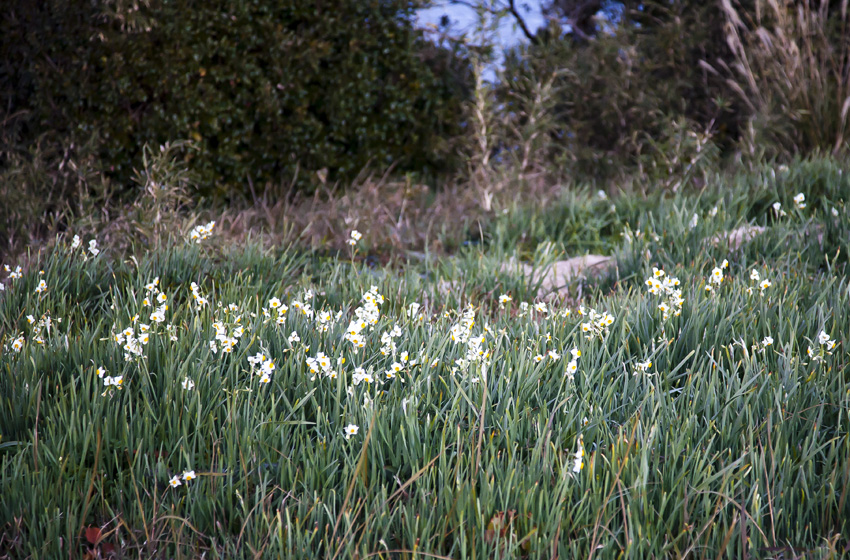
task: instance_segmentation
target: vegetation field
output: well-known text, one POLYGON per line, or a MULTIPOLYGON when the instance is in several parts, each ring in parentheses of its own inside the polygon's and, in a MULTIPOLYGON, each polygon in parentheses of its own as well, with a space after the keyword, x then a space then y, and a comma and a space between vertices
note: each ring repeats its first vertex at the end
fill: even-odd
POLYGON ((255 242, 230 244, 213 222, 182 232, 157 250, 119 253, 88 237, 63 237, 0 274, 0 558, 18 558, 825 558, 847 556, 850 531, 850 373, 848 366, 850 217, 850 180, 837 162, 817 159, 713 178, 701 193, 603 196, 590 189, 574 191, 539 214, 512 207, 483 225, 477 238, 448 256, 419 255, 376 267, 365 223, 344 251, 328 254, 255 242), (591 252, 612 255, 614 266, 544 294, 517 266, 521 261, 542 269, 559 259, 591 252))

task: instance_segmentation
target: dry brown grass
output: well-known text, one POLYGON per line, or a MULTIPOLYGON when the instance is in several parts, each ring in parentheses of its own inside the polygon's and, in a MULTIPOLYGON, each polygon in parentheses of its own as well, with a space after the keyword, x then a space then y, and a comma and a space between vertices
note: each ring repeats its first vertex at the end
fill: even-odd
MULTIPOLYGON (((0 254, 3 262, 23 263, 25 253, 52 246, 60 232, 68 237, 77 234, 88 239, 95 236, 102 247, 122 252, 157 248, 174 237, 186 235, 194 225, 211 220, 217 222, 216 232, 223 244, 240 244, 251 238, 271 247, 291 244, 322 251, 348 251, 347 240, 352 229, 357 229, 365 235, 362 244, 379 257, 405 256, 412 252, 447 253, 478 233, 480 227, 497 214, 519 207, 541 208, 560 195, 565 187, 561 181, 536 163, 530 150, 524 148, 522 163, 490 161, 492 126, 482 112, 477 142, 482 142, 487 155, 470 156, 467 168, 434 188, 408 178, 386 174, 382 176, 364 174, 352 185, 327 185, 308 196, 269 189, 264 195, 225 206, 213 205, 200 210, 191 198, 191 179, 173 153, 180 144, 166 145, 163 150, 149 150, 137 176, 138 194, 131 202, 122 202, 98 173, 77 184, 78 194, 63 212, 64 221, 44 222, 26 238, 8 239, 0 254), (100 176, 104 186, 93 191, 89 186, 100 176)), ((74 157, 66 165, 78 169, 74 157)), ((46 213, 31 211, 30 216, 46 213)))
POLYGON ((728 83, 747 105, 752 114, 744 149, 752 156, 761 156, 759 152, 768 149, 768 156, 810 152, 816 148, 835 153, 844 149, 848 140, 848 119, 850 111, 850 28, 848 20, 848 1, 844 0, 837 7, 826 0, 756 0, 755 18, 742 17, 743 12, 735 9, 731 0, 722 0, 721 4, 727 19, 727 41, 735 59, 731 69, 721 61, 716 62, 730 76, 728 83))
POLYGON ((405 255, 412 251, 438 253, 450 251, 470 236, 475 236, 480 226, 497 214, 518 206, 543 207, 561 193, 563 186, 541 173, 518 175, 509 170, 484 172, 480 168, 469 178, 460 177, 436 190, 426 185, 412 181, 370 176, 343 190, 329 187, 318 191, 312 196, 280 197, 278 201, 259 200, 252 204, 231 208, 216 218, 225 236, 235 242, 260 235, 271 245, 294 243, 314 249, 348 251, 346 241, 351 230, 356 229, 364 234, 363 244, 382 254, 405 255))

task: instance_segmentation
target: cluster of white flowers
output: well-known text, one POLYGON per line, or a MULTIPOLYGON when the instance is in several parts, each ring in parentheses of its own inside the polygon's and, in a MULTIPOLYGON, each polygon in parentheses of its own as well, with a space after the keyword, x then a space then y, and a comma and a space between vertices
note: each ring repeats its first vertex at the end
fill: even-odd
POLYGON ((671 311, 674 316, 679 316, 684 302, 682 295, 681 289, 679 289, 680 282, 677 278, 667 276, 663 270, 653 267, 653 274, 645 282, 650 294, 663 297, 664 301, 658 305, 658 309, 662 311, 662 316, 664 320, 669 318, 671 311))
POLYGON ((478 363, 484 366, 489 366, 490 351, 486 343, 486 331, 478 336, 471 336, 467 338, 467 348, 465 358, 456 361, 456 365, 462 370, 466 370, 470 364, 478 363))
MULTIPOLYGON (((311 380, 315 380, 316 375, 320 373, 327 378, 336 379, 340 372, 334 366, 334 362, 331 357, 320 351, 316 353, 316 357, 306 357, 306 362, 308 369, 312 375, 311 380)), ((337 367, 344 365, 346 359, 340 356, 336 361, 337 367)))
POLYGON ((268 308, 263 308, 263 314, 267 319, 271 319, 271 313, 267 310, 271 309, 274 314, 274 321, 276 325, 284 325, 286 322, 287 314, 289 307, 281 302, 281 300, 277 297, 271 297, 268 302, 268 308))
POLYGON ((48 288, 45 280, 41 279, 38 284, 35 290, 35 294, 40 294, 46 292, 48 288))
POLYGON ((149 317, 154 326, 139 322, 139 315, 137 314, 131 318, 131 326, 122 329, 116 325, 113 325, 112 332, 113 341, 123 345, 126 361, 135 361, 143 355, 142 349, 150 340, 151 335, 165 334, 173 341, 177 341, 177 327, 171 324, 164 325, 164 330, 161 325, 165 322, 165 313, 168 308, 166 302, 168 297, 158 289, 159 277, 144 286, 146 294, 141 303, 142 307, 154 307, 149 317), (159 306, 155 307, 152 302, 159 302, 159 306))
POLYGON ((192 242, 199 243, 202 241, 207 239, 212 233, 212 231, 216 223, 215 221, 211 221, 205 225, 199 225, 195 227, 190 231, 189 236, 189 241, 192 242))
POLYGON ((384 297, 378 291, 378 287, 373 285, 370 290, 364 293, 361 298, 361 305, 354 310, 355 317, 351 319, 344 335, 344 339, 351 343, 355 352, 364 347, 366 343, 365 332, 372 329, 378 323, 380 316, 380 306, 384 301, 384 297))
POLYGON ((567 365, 565 372, 565 374, 568 378, 572 380, 577 372, 578 366, 578 360, 581 356, 581 351, 574 347, 571 351, 571 355, 572 359, 567 365))
POLYGON ((633 372, 633 376, 641 374, 647 374, 652 366, 652 363, 649 359, 644 361, 638 361, 635 365, 633 372))
POLYGON ((106 375, 107 371, 104 367, 99 367, 95 370, 97 375, 103 382, 103 384, 106 388, 103 395, 110 393, 113 386, 119 390, 123 389, 123 385, 124 381, 123 376, 110 376, 106 375))
POLYGON ((198 309, 208 305, 209 303, 200 290, 199 286, 196 282, 192 282, 190 286, 191 295, 198 309))
POLYGON ((396 324, 388 331, 381 334, 381 347, 380 351, 382 355, 386 356, 390 355, 395 356, 398 348, 395 339, 401 337, 402 333, 400 326, 396 324))
POLYGON ((312 291, 308 289, 303 293, 301 297, 304 301, 296 300, 292 302, 292 308, 304 317, 312 319, 314 315, 314 311, 309 302, 313 299, 314 295, 312 291))
POLYGON ((151 329, 150 325, 138 322, 139 316, 135 315, 131 320, 131 325, 123 329, 118 330, 117 325, 113 325, 112 338, 115 343, 120 345, 124 353, 124 358, 126 362, 133 362, 138 361, 144 358, 143 349, 150 341, 151 329))
MULTIPOLYGON (((160 324, 165 321, 165 313, 168 308, 167 302, 168 296, 159 290, 159 278, 157 277, 145 286, 146 295, 141 304, 146 307, 154 307, 154 302, 160 304, 155 307, 150 316, 150 320, 155 323, 160 324)), ((170 324, 168 330, 173 330, 170 324)))
POLYGON ((317 331, 321 333, 325 333, 329 331, 332 326, 342 317, 342 311, 338 311, 336 315, 333 314, 329 311, 323 310, 316 313, 316 321, 317 331))
POLYGON ((361 367, 357 367, 354 371, 352 378, 352 383, 356 386, 365 381, 367 384, 371 384, 375 381, 374 377, 370 371, 368 371, 361 367))
POLYGON ((220 349, 224 355, 231 353, 241 338, 245 331, 244 327, 241 323, 241 315, 229 316, 230 307, 227 307, 224 316, 212 323, 212 326, 215 331, 215 335, 213 339, 209 341, 209 347, 212 353, 216 354, 220 349))
POLYGON ((823 330, 822 329, 817 338, 819 348, 817 352, 813 350, 811 346, 808 347, 807 354, 815 362, 823 362, 826 356, 833 354, 832 350, 836 347, 836 341, 829 336, 830 335, 823 330))
MULTIPOLYGON (((18 279, 22 278, 23 274, 21 266, 17 266, 13 269, 8 265, 3 265, 4 271, 8 273, 7 280, 10 286, 18 279)), ((40 293, 48 288, 42 279, 39 285, 39 288, 36 289, 36 293, 40 293)), ((1 282, 0 283, 0 292, 6 291, 6 284, 1 282)))
POLYGON ((350 232, 350 236, 347 242, 350 246, 355 246, 360 239, 362 238, 362 234, 358 231, 357 230, 353 230, 350 232))
POLYGON ((400 375, 407 370, 408 365, 415 365, 415 360, 411 362, 409 358, 409 353, 405 351, 400 354, 397 361, 393 362, 385 372, 385 376, 387 380, 398 379, 405 383, 404 377, 400 375))
POLYGON ((706 292, 713 292, 715 288, 720 286, 724 280, 724 274, 723 270, 729 267, 728 260, 725 259, 719 267, 714 267, 709 277, 708 282, 705 287, 706 292))
MULTIPOLYGON (((804 193, 799 193, 793 197, 793 201, 796 209, 800 210, 805 209, 807 205, 805 202, 806 198, 804 193)), ((776 202, 772 204, 773 211, 776 217, 781 217, 786 216, 786 212, 782 208, 781 202, 776 202)))
MULTIPOLYGON (((31 339, 38 344, 45 344, 44 336, 45 332, 49 336, 53 327, 53 320, 49 315, 44 314, 36 321, 32 315, 28 315, 26 316, 28 324, 32 325, 34 324, 31 334, 31 339)), ((61 323, 61 317, 56 321, 61 323)))
POLYGON ((519 307, 519 312, 518 317, 522 317, 526 316, 529 312, 536 313, 545 317, 550 315, 550 310, 548 306, 545 302, 539 302, 530 307, 529 302, 520 302, 519 307))
POLYGON ((458 322, 453 325, 450 330, 450 339, 456 344, 466 344, 471 334, 475 321, 475 311, 471 302, 463 312, 458 322))
POLYGON ((609 333, 609 327, 615 322, 615 317, 606 312, 600 313, 593 309, 586 310, 583 305, 579 309, 579 314, 587 319, 581 326, 581 330, 585 334, 587 339, 590 340, 597 337, 601 339, 609 333))
POLYGON ((194 470, 187 470, 183 472, 182 477, 175 475, 169 480, 169 484, 173 489, 181 485, 183 481, 188 483, 196 478, 196 474, 194 470))
MULTIPOLYGON (((450 340, 456 345, 467 346, 464 356, 455 360, 452 373, 462 372, 466 373, 471 365, 478 364, 485 373, 491 362, 491 352, 486 343, 486 337, 490 332, 488 327, 484 326, 484 331, 477 336, 473 335, 473 328, 476 322, 474 306, 470 303, 463 311, 459 313, 460 317, 452 326, 449 331, 450 340)), ((472 382, 477 383, 479 378, 472 378, 472 382)))
MULTIPOLYGON (((772 282, 767 279, 761 279, 759 272, 755 269, 753 269, 750 274, 750 280, 758 283, 758 287, 760 291, 760 295, 764 295, 764 293, 768 288, 772 286, 772 282)), ((751 286, 746 289, 748 294, 753 295, 753 287, 751 286)))
POLYGON ((21 278, 23 274, 22 275, 22 270, 20 266, 16 266, 14 270, 10 269, 9 265, 4 265, 4 269, 8 274, 8 280, 14 281, 21 278))
POLYGON ((78 235, 74 235, 70 248, 72 252, 79 248, 81 249, 81 253, 84 260, 90 257, 95 257, 99 255, 100 251, 97 246, 97 242, 95 239, 91 239, 88 243, 88 250, 82 249, 82 240, 78 235))
POLYGON ((275 364, 273 360, 269 358, 265 352, 260 352, 247 358, 252 370, 251 371, 256 375, 260 375, 260 382, 264 384, 270 383, 271 375, 275 368, 275 364))
POLYGON ((831 350, 835 347, 836 343, 826 332, 822 330, 818 336, 818 343, 823 346, 827 347, 827 350, 831 350))
POLYGON ((24 348, 25 339, 23 335, 20 334, 13 339, 12 340, 10 346, 14 352, 18 353, 24 348))

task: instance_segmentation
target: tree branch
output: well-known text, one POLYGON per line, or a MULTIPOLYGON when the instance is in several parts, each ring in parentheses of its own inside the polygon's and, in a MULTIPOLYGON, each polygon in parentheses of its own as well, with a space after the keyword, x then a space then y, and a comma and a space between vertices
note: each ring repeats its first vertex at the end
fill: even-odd
MULTIPOLYGON (((508 0, 507 11, 516 21, 526 38, 533 44, 537 44, 540 40, 531 32, 518 9, 516 6, 516 0, 508 0)), ((450 0, 450 4, 461 5, 474 10, 480 9, 482 6, 481 0, 450 0)), ((501 11, 486 6, 485 10, 493 15, 498 16, 501 11)))
POLYGON ((519 12, 516 7, 515 0, 509 0, 508 10, 513 16, 516 20, 521 29, 525 35, 532 44, 537 44, 538 40, 536 36, 531 33, 524 20, 522 16, 519 12))

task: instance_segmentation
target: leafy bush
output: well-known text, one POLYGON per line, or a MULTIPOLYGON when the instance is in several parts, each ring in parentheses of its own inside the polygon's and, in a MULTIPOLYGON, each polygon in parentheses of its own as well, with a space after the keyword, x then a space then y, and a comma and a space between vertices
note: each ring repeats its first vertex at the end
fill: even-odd
POLYGON ((0 100, 8 113, 27 113, 17 131, 25 142, 47 129, 86 136, 99 132, 101 155, 113 173, 125 180, 138 163, 142 146, 180 139, 193 140, 199 149, 184 154, 204 185, 252 184, 312 177, 309 171, 328 170, 330 179, 351 177, 367 165, 433 171, 451 167, 450 140, 460 129, 458 116, 467 70, 459 51, 433 46, 413 27, 412 16, 416 3, 399 0, 336 0, 319 4, 305 0, 270 1, 216 0, 211 2, 150 0, 140 2, 68 0, 37 3, 15 0, 0 14, 0 100))
POLYGON ((722 29, 723 19, 718 7, 685 2, 641 2, 639 6, 626 3, 620 12, 603 11, 610 19, 598 22, 596 35, 580 37, 561 26, 562 20, 551 20, 549 27, 538 32, 534 42, 508 53, 504 79, 499 94, 514 115, 521 116, 526 110, 524 100, 530 98, 528 87, 554 79, 555 108, 551 113, 554 123, 550 155, 554 160, 567 163, 573 171, 597 177, 612 177, 638 165, 645 170, 657 167, 666 174, 669 169, 670 150, 678 150, 683 170, 694 157, 700 157, 709 137, 722 146, 737 135, 737 122, 722 98, 723 80, 701 67, 698 61, 727 47, 715 37, 722 29), (702 136, 689 148, 680 140, 684 137, 702 136))

